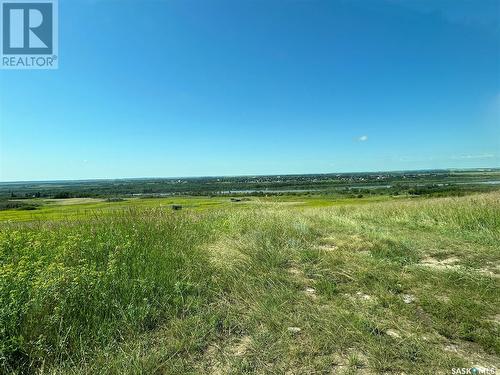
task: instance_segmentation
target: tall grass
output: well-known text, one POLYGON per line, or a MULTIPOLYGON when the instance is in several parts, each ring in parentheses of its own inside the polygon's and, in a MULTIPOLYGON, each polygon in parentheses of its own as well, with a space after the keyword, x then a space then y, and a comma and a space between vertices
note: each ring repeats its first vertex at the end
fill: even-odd
POLYGON ((355 372, 361 365, 375 370, 414 373, 465 363, 462 359, 445 353, 439 340, 470 340, 489 353, 499 353, 498 330, 488 319, 499 306, 495 293, 499 280, 469 269, 436 270, 422 267, 419 262, 429 254, 429 245, 442 242, 444 257, 452 251, 462 260, 474 257, 479 265, 483 259, 498 265, 499 256, 495 241, 500 238, 500 205, 498 193, 469 197, 381 203, 359 206, 300 209, 278 206, 196 212, 159 209, 129 209, 110 215, 92 215, 79 220, 0 225, 0 372, 27 373, 41 371, 68 373, 216 373, 273 371, 323 372, 338 365, 347 355, 346 369, 355 372), (405 305, 400 298, 403 293, 416 294, 419 304, 405 305), (383 333, 392 326, 407 333, 399 340, 383 333), (473 245, 474 253, 460 247, 464 237, 473 245), (299 335, 290 334, 288 327, 301 327, 299 335), (314 286, 317 294, 311 296, 303 291, 314 286), (435 337, 434 341, 422 340, 423 334, 435 337), (444 293, 450 301, 437 299, 444 293))
POLYGON ((158 210, 145 212, 131 211, 111 217, 100 217, 78 222, 3 227, 0 233, 0 351, 3 368, 30 368, 39 366, 43 362, 62 361, 73 356, 85 356, 89 349, 105 346, 112 340, 125 337, 132 332, 147 330, 156 327, 171 316, 191 313, 202 307, 211 297, 210 282, 211 272, 207 256, 198 246, 209 240, 212 228, 197 217, 189 215, 171 215, 158 210))

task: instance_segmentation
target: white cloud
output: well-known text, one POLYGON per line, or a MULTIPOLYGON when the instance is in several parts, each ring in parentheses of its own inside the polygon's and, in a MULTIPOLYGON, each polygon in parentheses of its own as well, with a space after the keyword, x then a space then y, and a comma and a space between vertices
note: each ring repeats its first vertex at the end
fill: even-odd
POLYGON ((364 142, 368 140, 368 136, 367 135, 364 135, 360 136, 357 140, 360 142, 364 142))

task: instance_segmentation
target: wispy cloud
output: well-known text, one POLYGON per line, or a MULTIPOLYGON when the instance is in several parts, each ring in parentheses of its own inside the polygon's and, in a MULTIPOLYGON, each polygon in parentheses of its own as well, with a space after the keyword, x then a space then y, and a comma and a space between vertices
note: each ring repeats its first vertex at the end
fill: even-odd
POLYGON ((470 155, 457 155, 452 157, 451 159, 459 160, 468 159, 486 159, 495 158, 495 155, 493 154, 476 154, 478 155, 472 154, 468 154, 470 155))
POLYGON ((362 142, 364 142, 368 140, 368 136, 367 135, 364 135, 360 136, 358 139, 357 137, 357 141, 362 142))

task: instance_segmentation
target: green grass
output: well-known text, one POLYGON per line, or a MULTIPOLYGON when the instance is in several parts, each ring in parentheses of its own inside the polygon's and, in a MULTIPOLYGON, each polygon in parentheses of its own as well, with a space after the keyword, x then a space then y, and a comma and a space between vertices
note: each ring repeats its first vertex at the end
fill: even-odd
POLYGON ((59 200, 47 199, 30 199, 21 201, 33 204, 37 204, 39 208, 31 211, 11 210, 0 211, 0 221, 36 221, 59 220, 71 220, 80 219, 97 215, 101 216, 105 215, 112 216, 116 213, 128 209, 159 208, 170 209, 171 204, 179 204, 189 208, 203 209, 218 206, 229 206, 229 199, 197 197, 190 197, 186 198, 156 198, 142 199, 136 198, 128 199, 118 202, 107 202, 103 199, 63 199, 59 200))
POLYGON ((0 373, 100 374, 149 373, 169 374, 286 373, 405 373, 410 374, 451 373, 452 367, 500 367, 499 295, 500 255, 500 193, 490 193, 458 198, 410 199, 367 198, 338 201, 325 197, 296 197, 252 198, 250 202, 230 203, 227 198, 141 199, 117 203, 97 202, 74 205, 47 203, 31 218, 24 212, 0 212, 0 219, 9 221, 0 224, 0 373), (173 203, 184 205, 184 210, 173 212, 168 206, 173 203))
POLYGON ((388 196, 368 196, 361 199, 355 198, 340 198, 336 196, 315 195, 289 196, 251 197, 244 201, 235 203, 230 201, 230 197, 197 197, 153 198, 130 198, 117 202, 108 202, 104 199, 87 198, 55 199, 32 199, 14 200, 14 202, 21 202, 26 205, 31 205, 37 208, 36 210, 0 210, 0 222, 26 222, 54 220, 72 220, 83 219, 97 215, 101 216, 106 215, 112 216, 117 212, 129 209, 162 208, 168 211, 173 204, 180 205, 189 210, 230 209, 254 208, 258 206, 276 206, 285 205, 289 207, 326 207, 350 204, 364 204, 387 201, 392 199, 388 196))

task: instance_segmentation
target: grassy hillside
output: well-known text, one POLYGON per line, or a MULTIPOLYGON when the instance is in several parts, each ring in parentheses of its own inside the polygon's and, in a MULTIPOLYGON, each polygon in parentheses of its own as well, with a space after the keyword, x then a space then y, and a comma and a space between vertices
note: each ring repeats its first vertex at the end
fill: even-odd
MULTIPOLYGON (((160 206, 160 199, 140 204, 92 202, 93 209, 69 215, 60 214, 73 206, 49 206, 46 218, 58 219, 0 223, 0 372, 15 373, 87 374, 158 373, 170 374, 287 373, 291 374, 404 372, 408 374, 451 373, 451 367, 500 367, 500 281, 500 192, 456 198, 405 200, 361 200, 367 204, 354 204, 356 200, 333 204, 320 199, 297 202, 285 199, 252 201, 241 204, 210 204, 210 199, 198 199, 210 209, 186 209, 175 212, 160 206)), ((29 215, 33 213, 16 211, 16 215, 29 215)))

